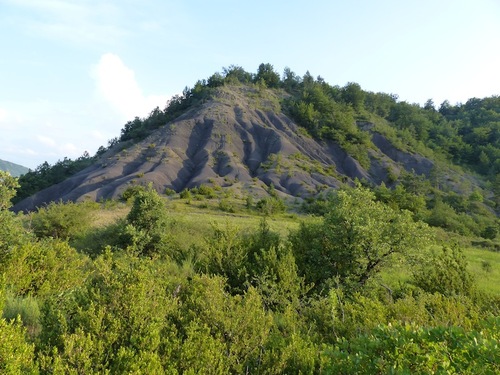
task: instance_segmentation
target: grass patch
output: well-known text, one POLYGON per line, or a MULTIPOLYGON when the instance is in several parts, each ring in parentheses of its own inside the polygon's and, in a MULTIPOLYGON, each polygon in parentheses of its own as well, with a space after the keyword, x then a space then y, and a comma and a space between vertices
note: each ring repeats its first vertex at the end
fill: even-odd
POLYGON ((469 263, 469 269, 474 276, 475 276, 477 285, 480 290, 498 295, 500 295, 500 253, 490 251, 483 249, 470 247, 463 250, 469 263))

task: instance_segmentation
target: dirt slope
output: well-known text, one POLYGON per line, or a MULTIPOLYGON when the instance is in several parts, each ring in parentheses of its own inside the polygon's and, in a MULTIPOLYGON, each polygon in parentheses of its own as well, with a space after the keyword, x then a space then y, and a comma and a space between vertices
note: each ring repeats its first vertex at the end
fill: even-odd
POLYGON ((265 188, 272 183, 281 194, 292 196, 304 196, 316 193, 328 187, 336 187, 357 178, 378 184, 388 180, 388 171, 413 170, 420 174, 429 174, 433 165, 431 161, 418 155, 401 152, 380 134, 374 133, 372 137, 374 148, 369 151, 371 168, 365 169, 354 159, 333 142, 319 142, 298 131, 298 126, 280 110, 276 93, 268 91, 262 96, 257 89, 243 86, 221 88, 215 98, 196 108, 190 110, 172 122, 160 128, 143 141, 125 146, 121 144, 104 154, 97 163, 63 182, 42 191, 16 205, 15 210, 30 210, 52 201, 64 201, 99 200, 119 197, 126 188, 139 184, 144 185, 151 183, 161 194, 168 188, 178 191, 202 184, 214 185, 243 190, 257 196, 265 194, 265 188))

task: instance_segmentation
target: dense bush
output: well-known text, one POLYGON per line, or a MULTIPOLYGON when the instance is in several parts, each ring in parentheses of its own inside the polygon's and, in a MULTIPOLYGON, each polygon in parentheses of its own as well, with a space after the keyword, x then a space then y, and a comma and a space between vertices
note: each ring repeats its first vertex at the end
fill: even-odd
POLYGON ((70 202, 66 203, 58 202, 60 203, 51 202, 48 206, 39 208, 36 213, 31 214, 31 227, 36 236, 40 238, 45 238, 49 237, 63 239, 72 239, 84 233, 91 225, 93 220, 94 212, 98 206, 95 202, 76 203, 70 202))
POLYGON ((363 188, 358 188, 346 191, 338 191, 331 199, 330 209, 320 224, 304 224, 291 238, 300 271, 307 281, 315 284, 316 288, 322 288, 334 278, 340 278, 342 283, 362 286, 382 269, 384 265, 398 257, 406 258, 423 250, 429 245, 430 233, 424 224, 414 222, 409 212, 396 210, 376 200, 373 193, 363 188))

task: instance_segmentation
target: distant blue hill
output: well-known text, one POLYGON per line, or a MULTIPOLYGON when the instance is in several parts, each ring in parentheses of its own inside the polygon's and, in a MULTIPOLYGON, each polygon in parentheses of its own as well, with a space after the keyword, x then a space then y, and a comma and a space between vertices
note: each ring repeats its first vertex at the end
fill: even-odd
POLYGON ((23 174, 27 173, 29 170, 29 168, 20 165, 7 161, 1 160, 0 158, 0 170, 9 172, 12 176, 18 177, 23 174))

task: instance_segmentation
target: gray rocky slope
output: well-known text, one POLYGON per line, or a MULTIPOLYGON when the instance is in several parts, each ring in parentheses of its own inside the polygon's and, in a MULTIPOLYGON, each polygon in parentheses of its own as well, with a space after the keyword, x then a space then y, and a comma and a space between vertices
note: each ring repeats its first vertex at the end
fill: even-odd
POLYGON ((32 210, 51 201, 63 201, 102 200, 120 197, 124 190, 131 186, 151 184, 158 192, 163 193, 168 188, 178 191, 203 184, 215 185, 238 190, 257 196, 264 194, 271 182, 277 191, 284 196, 302 197, 358 179, 377 184, 389 181, 389 174, 398 173, 402 169, 428 175, 433 167, 432 161, 419 155, 400 151, 379 133, 371 132, 369 123, 357 124, 370 133, 373 145, 368 151, 370 166, 365 168, 337 144, 330 141, 318 141, 308 136, 288 117, 280 111, 277 99, 271 95, 264 99, 258 95, 258 89, 242 86, 220 89, 217 95, 203 104, 189 110, 175 120, 158 129, 145 139, 135 144, 120 144, 108 151, 93 165, 62 182, 48 188, 16 204, 15 210, 32 210))

